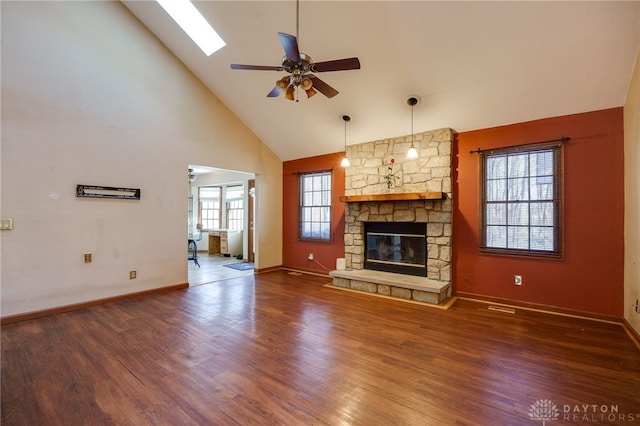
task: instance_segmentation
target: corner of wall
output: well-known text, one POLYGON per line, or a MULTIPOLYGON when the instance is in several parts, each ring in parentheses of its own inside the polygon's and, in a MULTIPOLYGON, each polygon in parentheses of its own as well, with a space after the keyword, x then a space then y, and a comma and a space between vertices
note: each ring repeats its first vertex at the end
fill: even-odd
POLYGON ((624 318, 637 334, 640 334, 640 308, 633 308, 640 299, 640 186, 636 183, 640 182, 640 55, 639 53, 624 107, 624 145, 625 215, 624 226, 625 230, 624 281, 624 318))

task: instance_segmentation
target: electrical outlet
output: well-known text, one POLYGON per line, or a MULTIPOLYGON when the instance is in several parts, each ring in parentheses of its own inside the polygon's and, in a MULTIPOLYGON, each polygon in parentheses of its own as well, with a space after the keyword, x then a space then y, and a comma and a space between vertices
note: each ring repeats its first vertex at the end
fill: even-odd
POLYGON ((640 314, 640 300, 638 299, 637 298, 635 305, 635 312, 639 314, 640 314))
POLYGON ((313 253, 309 253, 308 258, 308 260, 312 261, 313 259, 314 261, 314 257, 313 253))
POLYGON ((130 271, 130 279, 136 279, 137 275, 137 272, 135 270, 131 270, 133 271, 130 271))
POLYGON ((517 286, 521 286, 523 282, 523 279, 521 275, 514 275, 514 284, 517 286))
POLYGON ((91 263, 92 261, 92 253, 84 253, 84 263, 91 263))

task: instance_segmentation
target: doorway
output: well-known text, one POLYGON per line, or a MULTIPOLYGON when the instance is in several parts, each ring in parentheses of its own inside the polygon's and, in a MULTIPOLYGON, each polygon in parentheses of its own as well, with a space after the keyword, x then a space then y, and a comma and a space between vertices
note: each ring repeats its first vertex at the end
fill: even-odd
POLYGON ((198 285, 253 273, 253 264, 255 257, 254 212, 255 174, 224 169, 190 163, 187 168, 189 176, 187 230, 192 249, 195 241, 196 247, 195 257, 190 251, 188 257, 188 285, 198 285))

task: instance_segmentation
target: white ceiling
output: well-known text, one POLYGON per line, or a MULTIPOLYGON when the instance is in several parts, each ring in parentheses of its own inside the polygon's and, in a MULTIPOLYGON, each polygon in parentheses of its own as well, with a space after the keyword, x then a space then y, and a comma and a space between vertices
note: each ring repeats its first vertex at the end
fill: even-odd
POLYGON ((411 109, 405 101, 413 94, 422 100, 414 109, 414 133, 449 127, 459 132, 549 117, 623 106, 640 45, 640 1, 568 2, 538 1, 529 2, 339 1, 318 1, 304 0, 300 2, 299 39, 300 51, 308 54, 317 62, 357 56, 361 63, 361 70, 319 73, 319 77, 341 93, 330 100, 319 93, 308 101, 302 92, 299 102, 265 97, 285 72, 230 70, 230 63, 278 66, 284 53, 277 36, 278 31, 296 35, 296 1, 195 1, 197 7, 226 41, 226 47, 207 58, 155 1, 122 1, 125 5, 283 161, 341 151, 344 147, 345 131, 341 115, 346 113, 353 117, 347 128, 347 145, 411 134, 411 109))

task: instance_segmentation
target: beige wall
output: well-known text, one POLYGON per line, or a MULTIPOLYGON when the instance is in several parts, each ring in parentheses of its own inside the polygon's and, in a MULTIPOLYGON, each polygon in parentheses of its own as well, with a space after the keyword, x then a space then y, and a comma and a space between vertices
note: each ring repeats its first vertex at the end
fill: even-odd
POLYGON ((257 268, 281 265, 282 241, 282 162, 209 91, 119 2, 1 2, 2 58, 2 138, 0 215, 13 218, 14 230, 0 232, 2 317, 187 282, 186 239, 187 201, 187 164, 192 163, 256 173, 257 268), (141 188, 141 201, 75 198, 75 184, 141 188), (82 253, 93 252, 93 263, 82 264, 82 253), (129 271, 136 269, 139 278, 129 281, 129 271))
POLYGON ((635 312, 632 306, 640 297, 640 56, 639 54, 624 107, 625 157, 625 241, 624 294, 624 317, 635 330, 640 334, 640 314, 635 312))

